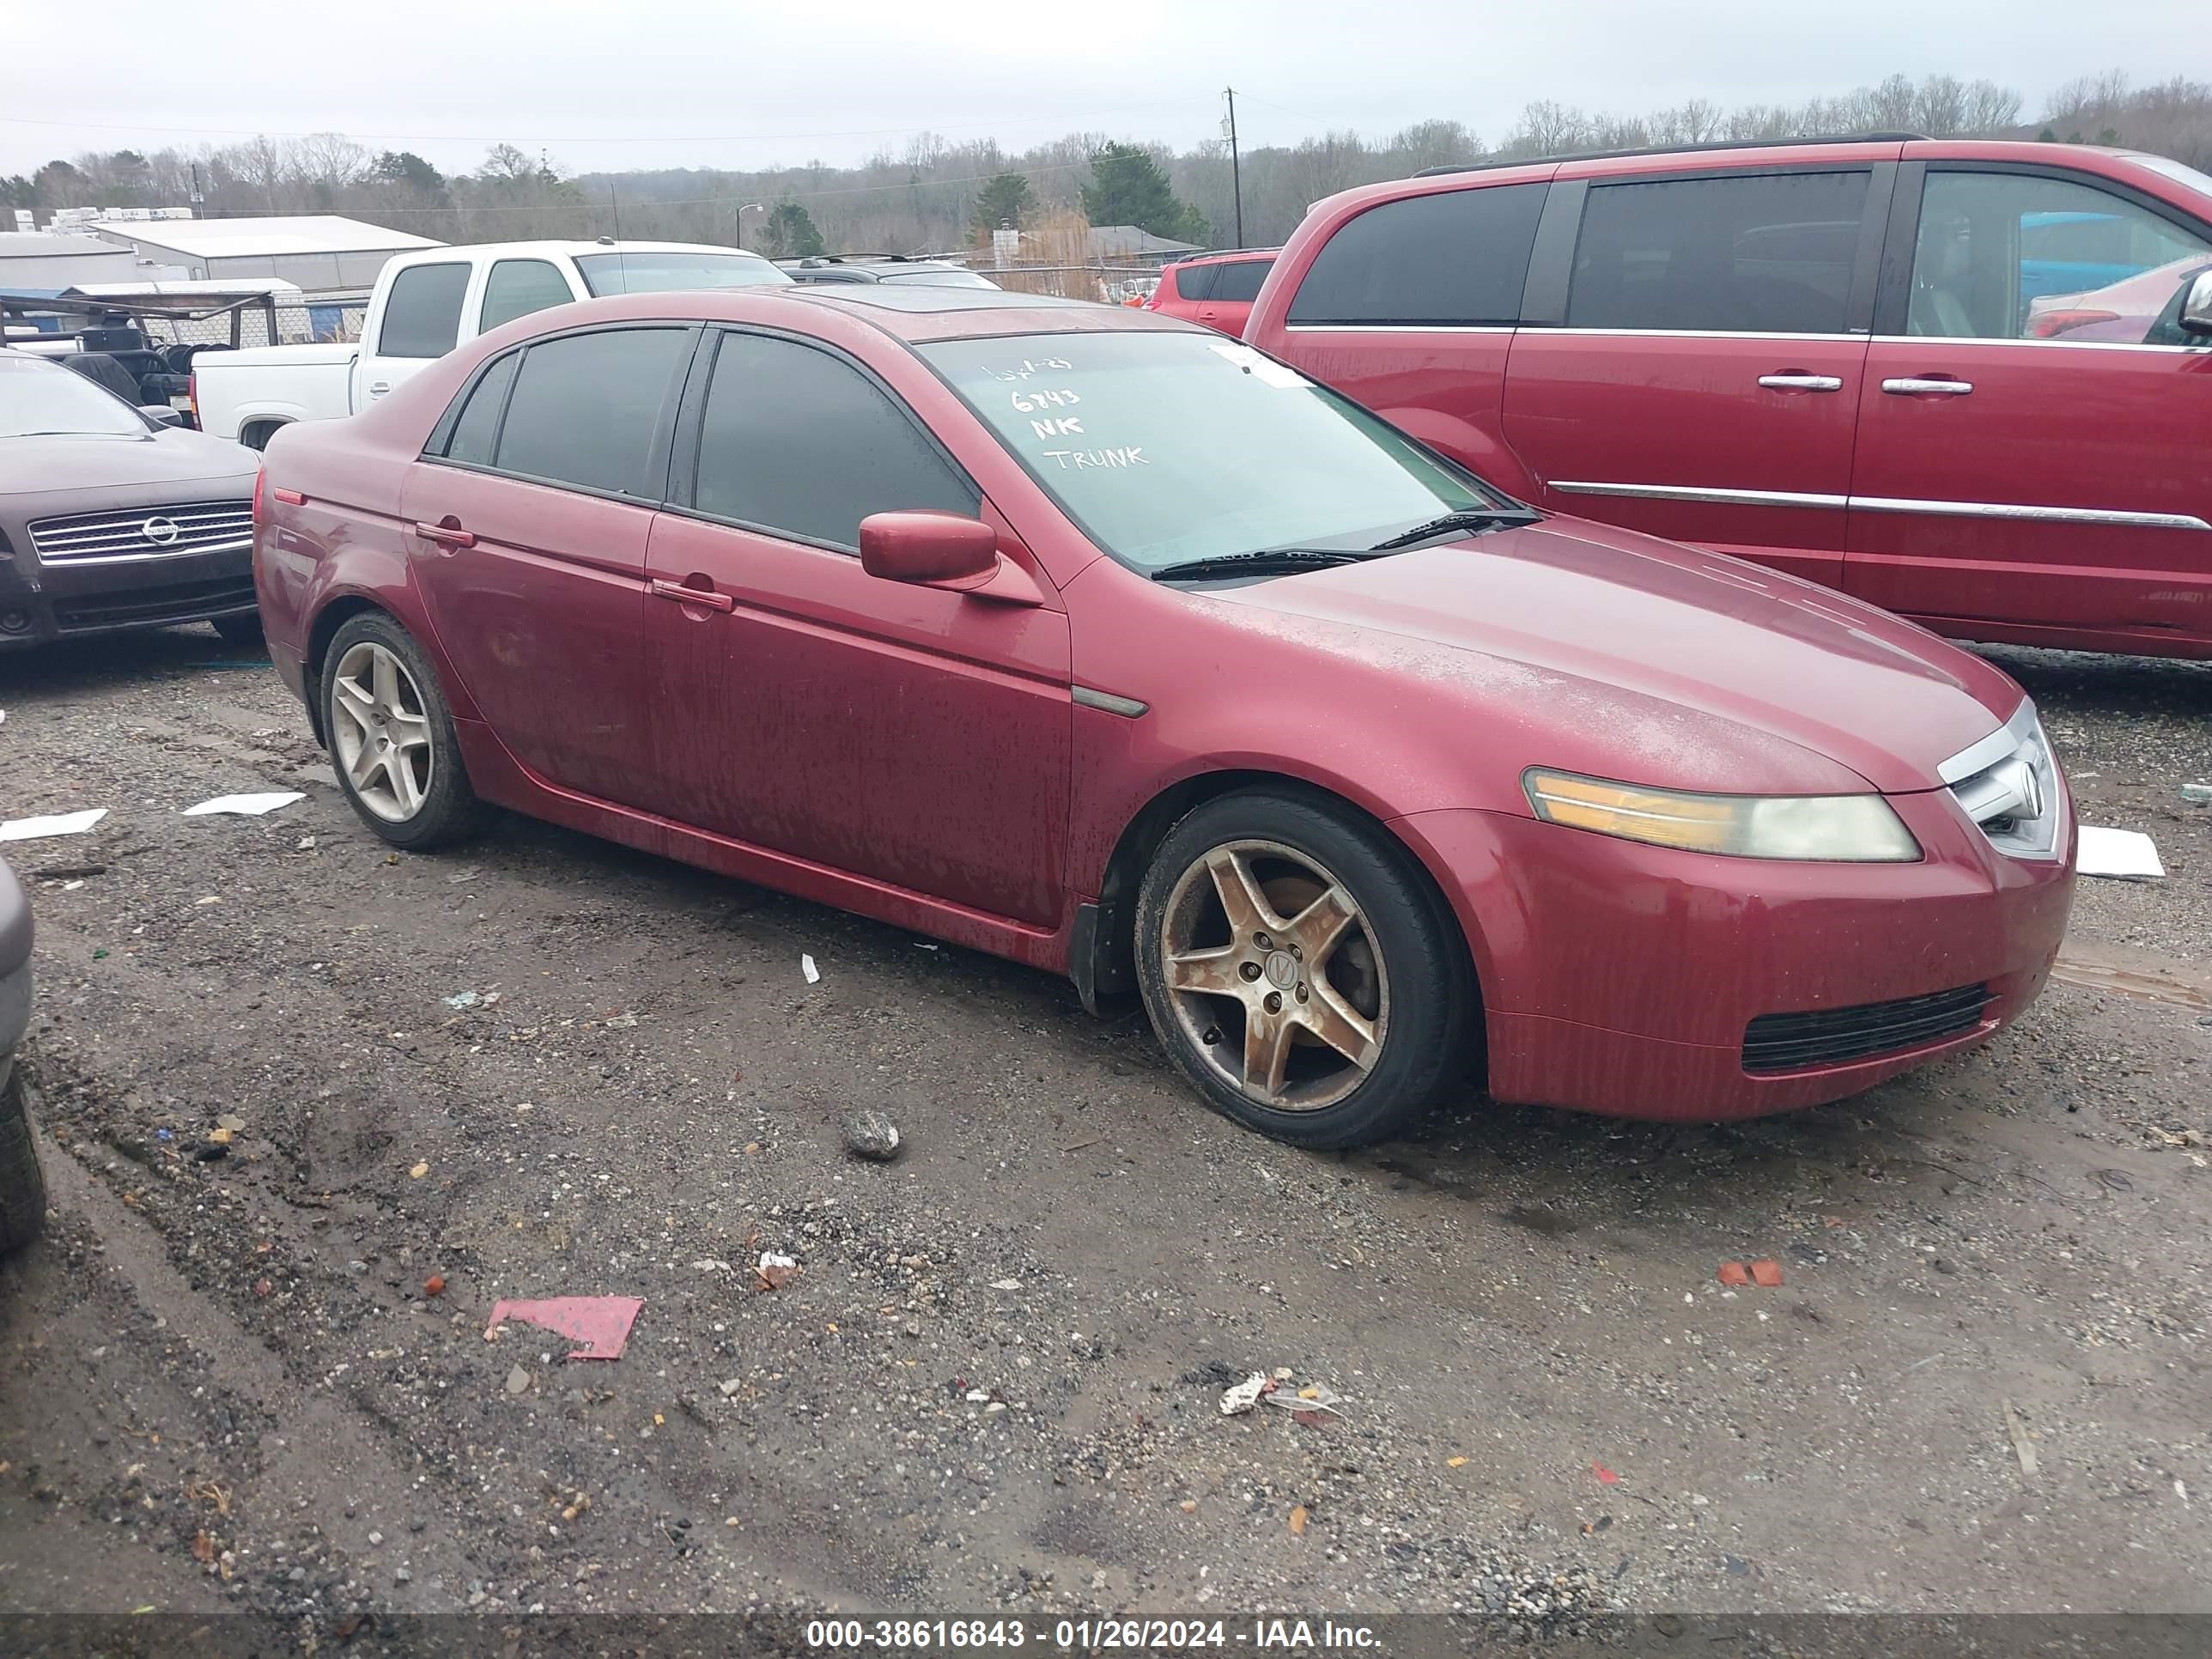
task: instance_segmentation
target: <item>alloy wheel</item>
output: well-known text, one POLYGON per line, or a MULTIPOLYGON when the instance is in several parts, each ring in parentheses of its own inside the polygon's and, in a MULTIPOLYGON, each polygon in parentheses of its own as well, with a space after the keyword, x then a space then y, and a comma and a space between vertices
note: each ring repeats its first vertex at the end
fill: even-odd
POLYGON ((371 812, 389 823, 406 823, 420 812, 432 785, 435 759, 430 722, 422 695, 404 663, 385 646, 366 639, 353 645, 341 658, 332 681, 330 713, 336 759, 356 796, 371 812))
POLYGON ((1381 1058, 1388 1026, 1389 996, 1385 963, 1357 902, 1344 884, 1312 859, 1280 842, 1243 839, 1212 848, 1183 871, 1163 909, 1159 939, 1164 984, 1178 1020, 1211 1068, 1246 1097, 1274 1110, 1313 1112, 1334 1104, 1358 1087, 1381 1058))

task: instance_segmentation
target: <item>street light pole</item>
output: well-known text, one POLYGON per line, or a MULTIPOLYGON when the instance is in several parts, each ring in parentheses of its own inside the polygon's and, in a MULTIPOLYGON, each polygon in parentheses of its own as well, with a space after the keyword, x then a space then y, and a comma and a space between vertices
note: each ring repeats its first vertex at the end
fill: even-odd
POLYGON ((738 249, 743 249, 743 214, 748 211, 765 211, 763 204, 757 203, 742 204, 737 210, 735 223, 735 241, 738 249))
POLYGON ((1242 215, 1241 191, 1241 167, 1236 124, 1233 87, 1224 89, 1228 112, 1226 126, 1231 152, 1236 246, 1241 248, 1244 244, 1242 215))

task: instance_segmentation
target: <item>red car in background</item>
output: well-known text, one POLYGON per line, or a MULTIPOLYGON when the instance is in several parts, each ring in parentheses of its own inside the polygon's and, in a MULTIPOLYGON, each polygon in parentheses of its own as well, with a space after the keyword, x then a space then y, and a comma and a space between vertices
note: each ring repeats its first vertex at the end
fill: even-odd
POLYGON ((2167 158, 2076 145, 1890 138, 1642 152, 1447 171, 1346 191, 1315 206, 1280 255, 1245 336, 1528 501, 1768 563, 1966 639, 2212 658, 2212 178, 2167 158))
POLYGON ((2072 893, 2073 808, 2031 703, 2000 670, 1879 611, 1774 574, 1631 532, 1536 513, 1249 346, 1146 313, 988 290, 873 285, 627 295, 533 313, 442 358, 354 419, 284 428, 265 453, 255 562, 270 647, 364 823, 393 845, 428 848, 477 829, 495 804, 1068 975, 1093 1009, 1134 990, 1174 1060, 1205 1099, 1255 1128, 1312 1146, 1344 1146, 1399 1132, 1478 1068, 1495 1098, 1686 1120, 1747 1115, 1830 1100, 1988 1036, 2037 995, 2059 945, 2072 893))
POLYGON ((1163 267, 1159 284, 1143 307, 1201 325, 1241 338, 1253 306, 1273 264, 1276 250, 1203 256, 1163 267))

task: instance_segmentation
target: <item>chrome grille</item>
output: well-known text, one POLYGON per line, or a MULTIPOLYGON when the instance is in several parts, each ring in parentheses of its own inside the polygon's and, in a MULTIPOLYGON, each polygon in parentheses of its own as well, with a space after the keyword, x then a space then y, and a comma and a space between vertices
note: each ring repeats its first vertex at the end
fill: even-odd
POLYGON ((80 514, 42 520, 29 526, 33 548, 44 563, 83 563, 148 559, 250 548, 252 535, 252 507, 247 501, 225 501, 80 514))
POLYGON ((2064 787, 2058 767, 2031 701, 2025 701, 2003 728, 1944 763, 1937 771, 1966 815, 1997 849, 2013 857, 2048 859, 2054 856, 2065 809, 2064 787))

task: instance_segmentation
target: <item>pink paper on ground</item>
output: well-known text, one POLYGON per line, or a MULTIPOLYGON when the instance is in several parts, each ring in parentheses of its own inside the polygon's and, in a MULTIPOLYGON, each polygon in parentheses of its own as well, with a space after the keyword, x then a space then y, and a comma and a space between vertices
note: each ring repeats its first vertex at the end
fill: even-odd
POLYGON ((568 1359, 616 1359, 622 1354, 632 1324, 643 1305, 641 1298, 606 1295, 496 1302, 490 1316, 490 1328, 511 1318, 547 1329, 584 1345, 567 1354, 568 1359))

